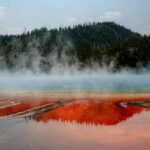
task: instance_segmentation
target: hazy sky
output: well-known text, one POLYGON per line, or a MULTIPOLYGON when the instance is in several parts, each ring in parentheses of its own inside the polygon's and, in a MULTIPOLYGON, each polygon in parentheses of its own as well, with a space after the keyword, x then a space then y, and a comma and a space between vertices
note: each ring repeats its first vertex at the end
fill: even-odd
POLYGON ((114 21, 128 27, 135 31, 145 34, 150 34, 150 0, 0 0, 0 34, 14 34, 23 32, 25 27, 28 30, 32 30, 34 27, 39 28, 45 26, 49 28, 76 24, 85 22, 94 21, 114 21))

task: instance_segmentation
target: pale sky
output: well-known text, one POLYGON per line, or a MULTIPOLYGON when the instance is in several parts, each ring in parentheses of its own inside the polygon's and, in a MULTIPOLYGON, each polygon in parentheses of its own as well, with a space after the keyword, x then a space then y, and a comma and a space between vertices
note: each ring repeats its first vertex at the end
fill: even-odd
POLYGON ((15 34, 22 33, 25 27, 27 31, 36 28, 45 27, 52 28, 61 26, 65 26, 82 23, 96 21, 96 22, 109 21, 114 21, 120 24, 132 29, 134 31, 139 32, 143 34, 150 34, 150 0, 0 0, 0 34, 15 34))

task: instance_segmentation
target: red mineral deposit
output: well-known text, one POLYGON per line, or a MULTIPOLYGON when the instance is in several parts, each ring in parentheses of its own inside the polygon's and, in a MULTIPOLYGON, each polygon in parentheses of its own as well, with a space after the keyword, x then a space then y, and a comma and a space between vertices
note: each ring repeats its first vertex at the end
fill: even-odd
POLYGON ((115 125, 123 121, 124 121, 138 113, 140 113, 145 110, 147 110, 147 105, 149 108, 149 97, 143 97, 139 96, 131 97, 125 96, 121 96, 117 95, 119 96, 111 96, 103 98, 91 97, 82 98, 74 99, 71 98, 66 101, 65 97, 64 97, 60 100, 53 99, 49 98, 45 99, 44 98, 37 101, 35 100, 23 100, 25 101, 6 99, 1 99, 0 102, 0 116, 7 116, 12 115, 19 116, 20 114, 24 114, 24 116, 29 112, 34 112, 34 115, 29 117, 38 122, 47 122, 50 120, 60 120, 66 122, 74 122, 82 124, 106 125, 115 125), (146 104, 144 103, 147 102, 146 104))

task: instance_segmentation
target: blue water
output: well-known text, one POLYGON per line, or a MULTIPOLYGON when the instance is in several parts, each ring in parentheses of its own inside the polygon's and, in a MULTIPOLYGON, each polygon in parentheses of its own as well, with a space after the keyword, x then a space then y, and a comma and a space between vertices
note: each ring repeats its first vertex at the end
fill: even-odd
POLYGON ((32 90, 63 91, 91 91, 106 92, 110 91, 115 92, 115 91, 128 92, 135 92, 142 91, 149 92, 150 90, 150 75, 148 74, 141 75, 133 74, 109 74, 105 73, 107 74, 100 74, 78 75, 64 75, 60 76, 42 75, 1 75, 0 78, 0 90, 32 90))

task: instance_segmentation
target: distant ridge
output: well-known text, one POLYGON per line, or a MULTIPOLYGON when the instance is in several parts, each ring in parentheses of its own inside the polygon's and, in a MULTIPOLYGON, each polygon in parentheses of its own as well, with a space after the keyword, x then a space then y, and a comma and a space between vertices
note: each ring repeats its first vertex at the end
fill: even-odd
POLYGON ((110 70, 114 71, 118 71, 124 69, 134 69, 138 70, 142 68, 148 68, 150 60, 150 36, 143 36, 138 33, 132 32, 131 30, 124 27, 113 22, 108 22, 98 23, 92 22, 94 23, 87 23, 80 25, 70 26, 57 29, 53 29, 49 30, 46 28, 36 29, 30 32, 27 32, 20 35, 6 35, 0 36, 0 70, 8 69, 16 71, 14 70, 21 70, 28 69, 34 72, 39 71, 48 72, 54 67, 59 64, 63 66, 70 66, 77 65, 78 70, 87 67, 93 68, 93 64, 97 63, 97 67, 108 66, 110 70))

